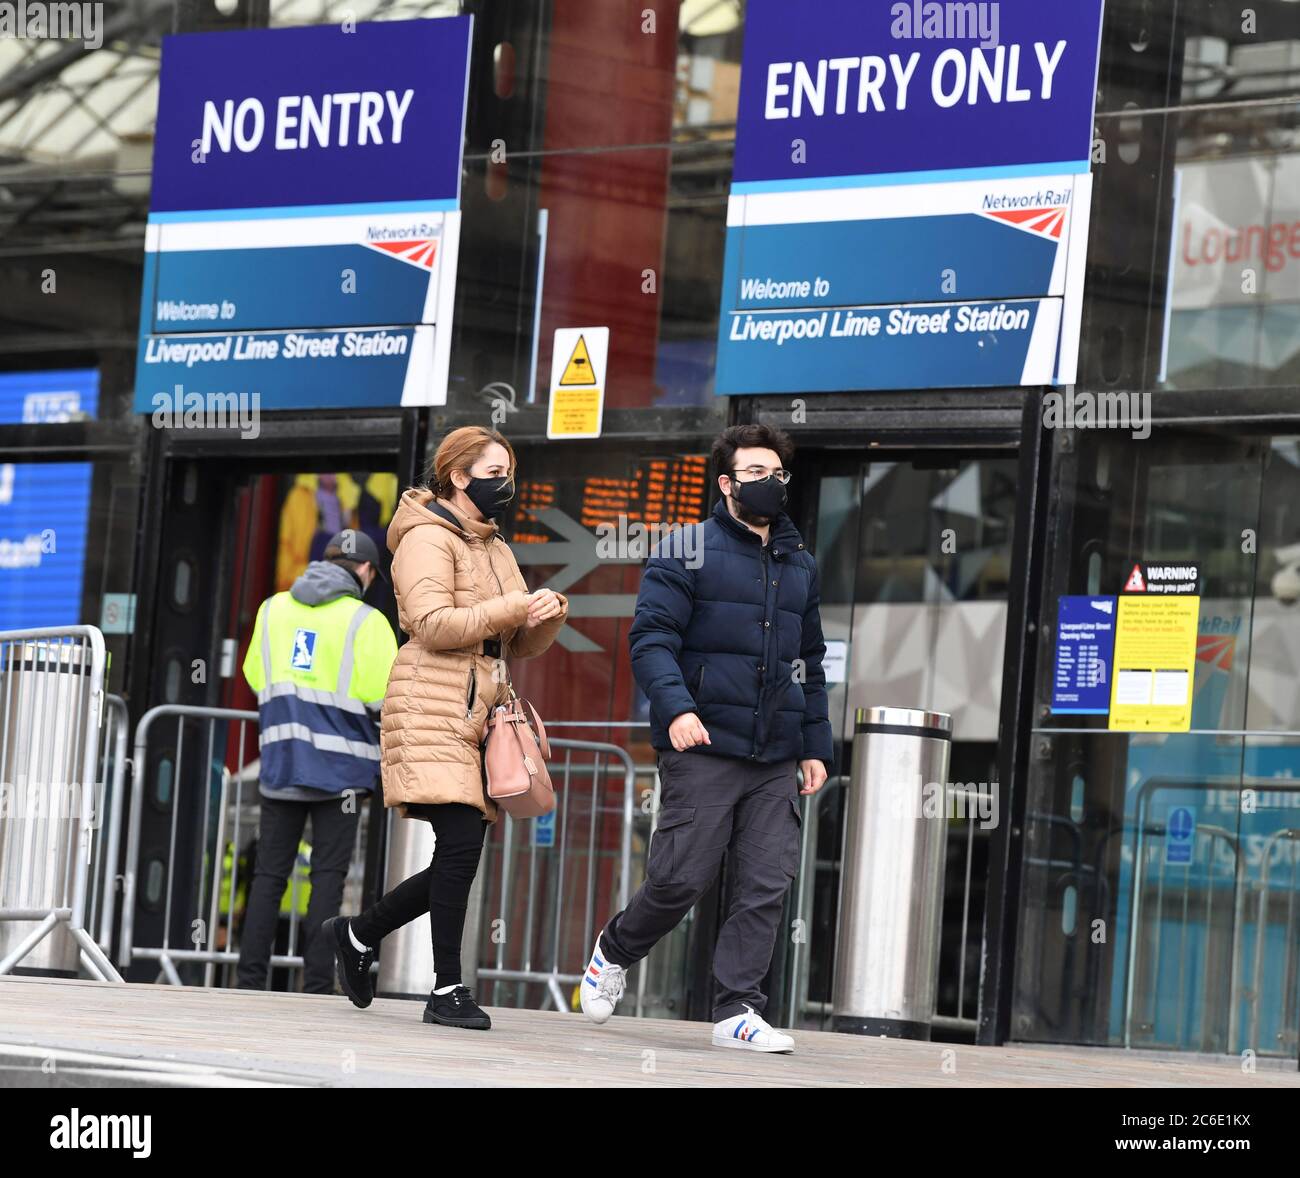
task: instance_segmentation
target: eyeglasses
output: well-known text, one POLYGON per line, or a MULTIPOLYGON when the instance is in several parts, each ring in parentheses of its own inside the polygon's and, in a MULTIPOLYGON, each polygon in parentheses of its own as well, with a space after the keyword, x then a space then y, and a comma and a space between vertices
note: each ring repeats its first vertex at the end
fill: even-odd
POLYGON ((773 470, 760 466, 752 466, 742 469, 733 470, 732 474, 733 478, 742 474, 747 477, 742 481, 756 481, 764 479, 770 476, 775 478, 781 485, 787 485, 793 477, 792 472, 780 468, 773 470))

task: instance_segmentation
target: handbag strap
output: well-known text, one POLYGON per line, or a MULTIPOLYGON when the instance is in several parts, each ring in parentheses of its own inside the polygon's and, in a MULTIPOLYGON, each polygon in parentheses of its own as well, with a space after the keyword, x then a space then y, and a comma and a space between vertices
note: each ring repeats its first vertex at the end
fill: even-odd
POLYGON ((532 715, 535 726, 540 751, 545 759, 550 759, 550 748, 544 725, 534 706, 528 701, 519 701, 526 704, 532 715))
POLYGON ((509 703, 491 708, 484 722, 481 743, 485 743, 492 734, 502 724, 515 725, 528 723, 528 712, 531 714, 539 751, 544 759, 549 760, 551 755, 548 737, 543 723, 535 707, 528 701, 522 700, 514 691, 512 686, 509 703))

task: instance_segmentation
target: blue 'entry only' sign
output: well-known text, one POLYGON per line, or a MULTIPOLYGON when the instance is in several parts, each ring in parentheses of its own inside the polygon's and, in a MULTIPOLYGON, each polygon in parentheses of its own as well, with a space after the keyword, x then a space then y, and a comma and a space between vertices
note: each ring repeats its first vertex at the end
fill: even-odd
POLYGON ((1116 598, 1112 596, 1066 596, 1059 599, 1051 712, 1059 714, 1108 714, 1115 635, 1116 598))

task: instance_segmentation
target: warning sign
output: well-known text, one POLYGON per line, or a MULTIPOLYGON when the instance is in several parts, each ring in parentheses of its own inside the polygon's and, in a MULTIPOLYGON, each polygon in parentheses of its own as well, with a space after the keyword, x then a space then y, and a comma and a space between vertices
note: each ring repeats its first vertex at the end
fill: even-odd
POLYGON ((1199 566, 1192 564, 1164 564, 1147 561, 1135 563, 1123 588, 1122 593, 1135 593, 1192 595, 1199 593, 1199 566))
POLYGON ((560 387, 597 385, 584 336, 580 334, 567 363, 559 382, 560 387))
POLYGON ((601 434, 609 337, 609 327, 559 328, 554 334, 547 432, 548 438, 597 438, 601 434))
POLYGON ((1165 594, 1163 590, 1155 595, 1118 597, 1109 726, 1111 730, 1153 732, 1184 732, 1190 730, 1198 631, 1200 596, 1165 594))

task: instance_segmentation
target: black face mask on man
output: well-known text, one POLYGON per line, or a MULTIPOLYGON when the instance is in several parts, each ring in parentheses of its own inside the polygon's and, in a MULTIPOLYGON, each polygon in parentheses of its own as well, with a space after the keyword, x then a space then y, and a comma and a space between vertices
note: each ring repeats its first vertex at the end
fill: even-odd
POLYGON ((774 518, 787 503, 787 494, 785 486, 772 476, 763 479, 740 483, 733 474, 732 479, 733 496, 742 510, 741 519, 745 518, 746 512, 751 518, 748 522, 764 523, 774 518))
POLYGON ((495 478, 482 478, 473 475, 464 492, 485 519, 493 519, 501 515, 514 496, 514 487, 508 475, 495 478))

